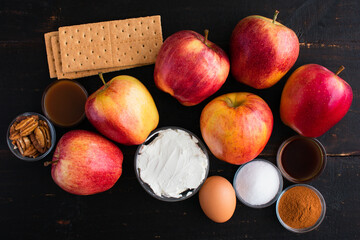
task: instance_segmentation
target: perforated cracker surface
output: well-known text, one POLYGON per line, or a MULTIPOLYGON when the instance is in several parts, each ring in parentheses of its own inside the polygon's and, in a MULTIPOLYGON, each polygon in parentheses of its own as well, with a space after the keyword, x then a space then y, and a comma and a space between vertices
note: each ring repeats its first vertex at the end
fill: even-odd
POLYGON ((58 75, 58 79, 75 79, 90 76, 96 75, 101 72, 104 73, 122 70, 134 67, 143 66, 143 64, 124 66, 123 67, 107 68, 94 70, 90 70, 75 72, 67 73, 63 73, 62 70, 61 53, 59 43, 59 39, 58 35, 54 35, 53 37, 52 35, 50 42, 51 42, 51 46, 53 50, 53 54, 54 64, 56 68, 58 75))
POLYGON ((65 73, 106 68, 121 67, 136 65, 140 65, 153 64, 163 41, 160 16, 150 16, 152 17, 137 18, 96 23, 64 27, 59 28, 59 37, 62 66, 62 72, 65 73))

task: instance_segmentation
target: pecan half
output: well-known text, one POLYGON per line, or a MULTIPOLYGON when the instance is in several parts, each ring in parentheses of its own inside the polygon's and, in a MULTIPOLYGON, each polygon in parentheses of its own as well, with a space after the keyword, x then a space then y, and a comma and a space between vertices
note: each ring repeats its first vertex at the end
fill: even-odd
POLYGON ((17 117, 14 124, 16 125, 17 124, 23 120, 28 118, 30 116, 21 116, 17 117))
POLYGON ((47 122, 43 120, 39 120, 39 124, 40 126, 44 126, 44 127, 48 128, 48 126, 47 122))
POLYGON ((46 128, 45 126, 41 126, 39 127, 42 131, 44 133, 46 144, 46 148, 50 148, 51 144, 51 138, 49 129, 47 125, 46 124, 46 128))
POLYGON ((30 147, 26 150, 23 152, 23 156, 31 157, 32 156, 36 154, 37 153, 37 149, 34 147, 32 146, 30 147))
POLYGON ((20 128, 20 136, 26 136, 30 134, 36 129, 38 125, 38 121, 34 121, 36 122, 31 122, 27 124, 27 125, 22 128, 20 128))
POLYGON ((16 123, 15 130, 19 130, 24 128, 29 124, 35 123, 37 121, 32 117, 28 117, 24 119, 17 124, 16 123))
POLYGON ((18 141, 16 141, 16 145, 22 155, 24 155, 24 149, 22 147, 20 142, 18 141))
POLYGON ((10 133, 9 139, 12 140, 16 140, 20 138, 21 136, 20 137, 20 132, 18 131, 14 131, 16 132, 10 133))
POLYGON ((30 139, 27 137, 23 137, 22 139, 25 144, 25 147, 26 149, 30 147, 31 143, 30 139))
POLYGON ((20 138, 17 140, 21 146, 22 149, 26 150, 26 146, 25 143, 22 138, 20 138))
POLYGON ((42 148, 46 147, 46 138, 45 134, 41 128, 39 127, 38 127, 34 130, 34 134, 37 141, 41 147, 42 148))
POLYGON ((41 153, 45 152, 45 148, 42 147, 37 140, 34 133, 30 134, 30 139, 32 143, 32 145, 35 149, 41 153))
POLYGON ((9 130, 10 134, 17 132, 17 130, 15 130, 15 126, 16 124, 15 123, 11 125, 10 130, 10 132, 9 130))

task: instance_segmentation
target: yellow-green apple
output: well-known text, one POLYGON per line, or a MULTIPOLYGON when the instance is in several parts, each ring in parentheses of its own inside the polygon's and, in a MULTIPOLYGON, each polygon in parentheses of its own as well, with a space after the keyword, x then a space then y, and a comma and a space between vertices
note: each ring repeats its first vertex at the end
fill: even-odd
POLYGON ((198 104, 217 91, 224 83, 229 73, 230 65, 229 60, 225 52, 219 47, 207 39, 208 31, 205 30, 205 37, 193 31, 185 30, 176 33, 167 38, 161 47, 156 60, 154 74, 155 83, 158 88, 174 97, 182 104, 186 106, 192 106, 198 104))
POLYGON ((152 130, 154 130, 158 124, 159 120, 159 115, 154 101, 151 95, 145 86, 136 78, 129 76, 123 75, 115 77, 107 83, 103 80, 102 75, 100 75, 104 85, 90 96, 88 98, 85 105, 85 113, 91 124, 103 135, 119 143, 127 145, 137 145, 144 142, 152 130))
POLYGON ((70 193, 80 195, 89 195, 103 192, 111 188, 118 180, 122 173, 122 169, 123 155, 121 151, 115 144, 98 134, 89 131, 81 130, 72 130, 62 136, 57 145, 51 162, 46 162, 52 164, 51 173, 52 177, 56 184, 64 190, 70 193))
POLYGON ((322 135, 343 118, 351 106, 353 95, 350 85, 337 75, 345 68, 341 67, 335 74, 326 68, 316 64, 308 64, 300 67, 294 71, 285 84, 282 94, 280 104, 280 115, 283 123, 287 125, 300 134, 307 137, 318 137, 322 135))
POLYGON ((245 163, 253 159, 260 154, 269 140, 273 127, 273 118, 272 111, 264 100, 255 94, 242 92, 236 93, 229 93, 218 97, 209 102, 202 111, 200 119, 200 127, 202 136, 205 142, 214 156, 221 160, 237 165, 245 163))
POLYGON ((296 34, 289 28, 276 21, 278 11, 276 11, 273 19, 268 18, 256 15, 246 17, 238 23, 232 33, 230 41, 230 54, 231 70, 232 74, 237 81, 248 85, 257 89, 262 89, 270 87, 276 83, 287 73, 297 60, 299 53, 299 41, 296 34))

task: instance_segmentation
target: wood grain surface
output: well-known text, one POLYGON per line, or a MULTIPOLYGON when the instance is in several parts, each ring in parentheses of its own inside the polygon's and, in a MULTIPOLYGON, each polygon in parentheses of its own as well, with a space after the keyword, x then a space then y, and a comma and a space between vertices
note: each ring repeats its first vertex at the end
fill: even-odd
MULTIPOLYGON (((350 239, 360 239, 360 103, 360 17, 360 2, 356 0, 328 0, 288 1, 282 0, 210 1, 142 1, 138 0, 98 1, 35 1, 6 0, 0 2, 0 66, 1 70, 0 91, 1 116, 0 121, 0 171, 0 239, 350 239), (49 168, 43 167, 43 161, 31 163, 23 162, 11 154, 5 140, 7 128, 12 119, 19 114, 28 111, 41 112, 42 91, 54 80, 49 79, 43 34, 55 30, 62 26, 146 16, 161 14, 163 39, 178 31, 187 29, 202 33, 205 28, 210 29, 209 39, 219 45, 228 53, 230 35, 237 22, 247 16, 257 14, 271 18, 276 8, 280 11, 278 21, 292 28, 298 35, 300 42, 300 55, 295 65, 281 81, 269 89, 257 90, 238 83, 231 75, 219 91, 197 106, 184 107, 169 95, 156 88, 153 79, 154 65, 105 74, 107 80, 121 74, 131 75, 141 80, 153 96, 160 114, 159 126, 179 126, 191 131, 200 137, 199 118, 203 107, 215 97, 229 92, 246 91, 258 94, 268 103, 274 114, 274 128, 269 142, 260 156, 274 162, 277 150, 283 141, 296 133, 282 123, 279 116, 280 95, 286 80, 297 67, 309 63, 317 63, 335 72, 341 64, 347 68, 339 75, 352 86, 354 95, 352 106, 346 116, 319 139, 328 152, 328 161, 324 174, 310 183, 324 195, 327 206, 326 217, 318 229, 306 234, 294 234, 284 229, 277 220, 274 205, 264 209, 251 209, 238 202, 234 215, 228 222, 221 224, 214 223, 205 216, 200 207, 197 195, 183 202, 172 203, 162 202, 153 198, 142 189, 135 176, 133 161, 136 146, 127 147, 118 144, 124 154, 123 174, 113 188, 106 192, 91 196, 75 196, 61 190, 52 180, 49 168)), ((221 161, 210 155, 210 175, 222 175, 231 182, 238 167, 221 161)), ((78 80, 91 94, 102 85, 99 78, 95 76, 78 80)), ((95 130, 86 119, 79 126, 68 129, 56 128, 57 140, 66 132, 72 129, 82 129, 95 130)), ((51 160, 51 153, 44 161, 51 160)), ((285 180, 285 187, 291 184, 285 180)))

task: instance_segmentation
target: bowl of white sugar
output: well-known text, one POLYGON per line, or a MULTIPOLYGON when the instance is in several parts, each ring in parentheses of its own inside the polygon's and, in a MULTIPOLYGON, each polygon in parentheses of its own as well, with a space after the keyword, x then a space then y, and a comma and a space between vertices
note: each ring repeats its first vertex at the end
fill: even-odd
POLYGON ((138 147, 135 156, 135 170, 138 181, 145 191, 155 198, 163 201, 174 202, 184 200, 194 195, 200 188, 208 176, 209 168, 209 157, 205 146, 202 142, 196 135, 185 129, 177 127, 164 127, 156 130, 151 133, 145 142, 138 147))
POLYGON ((262 208, 267 207, 273 204, 277 199, 281 193, 283 186, 283 179, 280 171, 274 164, 267 160, 261 159, 255 159, 240 166, 235 174, 233 181, 233 186, 235 190, 237 198, 245 205, 254 208, 262 208))

